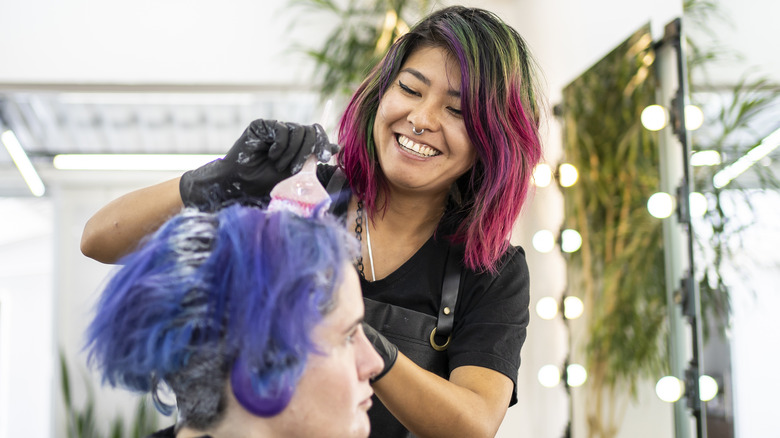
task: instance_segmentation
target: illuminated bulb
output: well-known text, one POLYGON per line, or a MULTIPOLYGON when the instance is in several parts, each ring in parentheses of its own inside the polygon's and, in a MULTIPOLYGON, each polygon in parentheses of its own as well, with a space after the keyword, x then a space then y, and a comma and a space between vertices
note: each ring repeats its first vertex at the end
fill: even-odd
POLYGON ((643 110, 641 114, 641 124, 647 129, 651 131, 657 131, 663 129, 668 122, 668 115, 666 109, 659 105, 650 105, 643 110))
POLYGON ((714 150, 703 150, 694 153, 691 157, 691 166, 713 166, 718 165, 722 163, 721 155, 718 151, 714 150))
POLYGON ((570 320, 575 319, 581 316, 584 310, 584 306, 582 301, 578 297, 571 296, 564 298, 563 308, 564 306, 564 314, 565 318, 570 320))
POLYGON ((657 396, 663 401, 671 403, 676 402, 683 394, 684 390, 682 381, 674 376, 666 376, 658 380, 655 388, 657 396))
POLYGON ((544 297, 537 302, 536 309, 537 314, 543 319, 548 320, 554 319, 558 312, 558 306, 557 302, 554 298, 550 297, 544 297))
POLYGON ((561 250, 568 253, 572 253, 580 249, 582 242, 582 238, 579 232, 575 230, 571 229, 567 229, 562 231, 561 236, 561 250))
POLYGON ((557 366, 548 364, 540 368, 537 376, 539 381, 544 387, 551 388, 556 386, 560 381, 560 372, 557 366))
POLYGON ((706 375, 701 375, 699 379, 699 397, 701 401, 709 401, 713 399, 718 393, 719 388, 716 380, 710 376, 706 375))
POLYGON ((548 253, 553 250, 555 244, 555 240, 554 236, 552 232, 548 230, 540 230, 533 236, 532 243, 533 247, 539 252, 544 253, 548 253))
POLYGON ((534 168, 533 175, 534 182, 537 187, 547 187, 551 183, 553 176, 552 170, 549 165, 544 163, 540 163, 534 168))
POLYGON ((578 364, 571 364, 567 366, 567 382, 568 386, 573 387, 578 387, 584 384, 587 379, 587 372, 583 366, 578 364))
POLYGON ((702 110, 698 106, 692 105, 686 105, 684 110, 685 120, 685 125, 687 130, 691 131, 696 130, 702 126, 704 120, 704 116, 702 110))
POLYGON ((708 201, 705 195, 699 192, 692 192, 689 196, 690 213, 692 217, 703 217, 707 211, 708 207, 708 201))
POLYGON ((663 192, 659 192, 654 194, 648 199, 647 206, 649 213, 653 216, 660 219, 666 218, 670 216, 674 210, 674 199, 667 193, 663 192))
POLYGON ((559 165, 559 182, 562 187, 570 187, 575 184, 578 178, 578 172, 575 166, 567 163, 559 165))

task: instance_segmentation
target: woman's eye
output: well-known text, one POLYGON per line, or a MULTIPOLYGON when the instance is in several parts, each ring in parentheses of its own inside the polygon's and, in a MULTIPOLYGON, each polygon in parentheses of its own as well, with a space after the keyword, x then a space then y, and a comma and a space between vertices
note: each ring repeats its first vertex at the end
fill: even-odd
POLYGON ((462 110, 450 107, 448 109, 452 114, 457 116, 460 117, 462 116, 462 110))
POLYGON ((357 334, 357 330, 353 330, 355 331, 350 332, 346 338, 345 340, 347 344, 351 344, 354 343, 356 334, 357 334))
POLYGON ((416 96, 420 96, 420 93, 416 92, 400 81, 398 83, 400 88, 406 93, 409 94, 416 96))

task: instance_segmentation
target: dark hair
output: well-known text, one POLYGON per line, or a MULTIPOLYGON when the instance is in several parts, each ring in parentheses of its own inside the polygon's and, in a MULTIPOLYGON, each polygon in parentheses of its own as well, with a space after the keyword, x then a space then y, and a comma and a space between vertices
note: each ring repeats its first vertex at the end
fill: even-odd
MULTIPOLYGON (((188 209, 168 221, 137 251, 125 258, 103 292, 87 334, 89 361, 98 365, 105 381, 137 391, 157 393, 160 382, 166 382, 176 393, 180 424, 202 429, 217 423, 225 406, 225 389, 230 375, 242 370, 242 388, 231 388, 241 404, 256 415, 273 415, 285 408, 305 367, 308 354, 316 350, 311 335, 313 329, 334 306, 334 289, 340 283, 344 263, 352 260, 357 250, 356 241, 332 217, 302 218, 286 211, 271 213, 252 207, 234 205, 212 213, 188 209), (265 403, 258 412, 256 400, 265 403)), ((155 399, 161 412, 171 413, 172 409, 155 399)))
POLYGON ((538 132, 539 114, 533 69, 534 63, 522 37, 493 13, 481 9, 453 6, 432 13, 395 42, 381 62, 376 66, 354 94, 340 122, 339 139, 344 148, 338 158, 356 195, 363 199, 371 213, 384 206, 375 205, 376 193, 381 190, 389 195, 386 181, 377 164, 373 132, 374 121, 380 101, 410 54, 420 47, 440 47, 446 49, 459 64, 461 72, 461 108, 469 138, 477 150, 477 161, 473 169, 457 181, 464 200, 456 213, 457 223, 451 239, 457 243, 465 243, 465 263, 473 270, 495 270, 496 263, 508 246, 508 236, 527 196, 532 172, 542 153, 538 132))

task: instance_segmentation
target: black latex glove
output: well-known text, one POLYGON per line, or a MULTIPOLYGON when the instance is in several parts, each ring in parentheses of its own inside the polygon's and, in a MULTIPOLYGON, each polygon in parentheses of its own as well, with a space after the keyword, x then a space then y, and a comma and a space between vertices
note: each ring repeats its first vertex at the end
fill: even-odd
POLYGON ((202 209, 214 208, 224 201, 248 196, 261 197, 268 195, 278 182, 300 171, 307 158, 313 154, 321 161, 326 162, 338 151, 338 146, 330 142, 324 130, 319 124, 303 125, 272 120, 259 119, 252 122, 224 157, 183 174, 179 185, 182 201, 187 206, 195 206, 202 209))
POLYGON ((398 355, 398 347, 385 338, 382 334, 377 331, 367 323, 363 321, 362 326, 364 333, 384 362, 384 366, 381 372, 370 379, 372 383, 377 381, 389 371, 395 363, 398 355))

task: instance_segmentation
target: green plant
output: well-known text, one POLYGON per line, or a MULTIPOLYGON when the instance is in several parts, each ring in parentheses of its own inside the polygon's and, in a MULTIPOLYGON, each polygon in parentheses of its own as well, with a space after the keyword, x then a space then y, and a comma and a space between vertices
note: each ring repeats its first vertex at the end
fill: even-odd
POLYGON ((586 409, 589 437, 614 437, 619 429, 625 404, 615 396, 624 390, 635 396, 638 382, 642 377, 654 377, 665 370, 666 351, 663 341, 666 330, 666 305, 661 221, 649 215, 645 207, 648 197, 659 189, 659 146, 657 135, 644 129, 640 122, 641 111, 648 105, 655 103, 656 82, 653 70, 654 53, 649 24, 638 31, 563 90, 564 149, 566 160, 580 170, 581 176, 575 186, 564 189, 565 211, 565 227, 577 230, 582 234, 582 248, 569 256, 569 290, 582 298, 585 305, 585 327, 587 339, 584 351, 588 380, 586 387, 588 402, 586 409))
POLYGON ((332 95, 343 96, 351 95, 370 70, 381 58, 396 39, 408 30, 408 23, 414 23, 429 6, 429 0, 350 0, 342 7, 343 1, 331 0, 292 0, 292 5, 332 16, 335 23, 334 29, 325 39, 323 44, 318 48, 304 48, 305 53, 314 59, 321 95, 325 98, 332 95))
POLYGON ((95 409, 95 395, 94 390, 88 379, 84 378, 87 396, 83 407, 79 408, 73 402, 68 366, 64 354, 60 352, 60 363, 61 387, 66 414, 67 438, 143 438, 159 429, 156 412, 148 397, 140 397, 129 421, 129 431, 126 430, 123 416, 119 415, 108 423, 108 434, 104 433, 103 429, 99 427, 95 409))
MULTIPOLYGON (((689 80, 692 103, 702 106, 708 116, 702 128, 691 134, 692 151, 715 151, 722 159, 718 165, 694 167, 693 180, 695 190, 706 195, 709 207, 703 218, 694 222, 697 268, 703 316, 724 336, 729 322, 730 285, 724 274, 727 266, 738 264, 734 256, 734 249, 739 246, 740 237, 747 227, 739 222, 726 210, 739 198, 741 204, 750 206, 752 190, 780 188, 780 181, 772 168, 758 164, 748 167, 742 176, 731 181, 725 187, 714 184, 715 176, 760 144, 767 131, 780 127, 780 123, 762 120, 763 115, 780 105, 780 86, 759 73, 745 74, 736 84, 716 86, 710 83, 709 70, 725 62, 740 61, 740 55, 722 47, 717 34, 712 28, 713 23, 728 24, 728 18, 720 9, 718 2, 711 0, 685 0, 684 5, 686 23, 692 30, 687 39, 689 80)), ((710 335, 705 324, 705 338, 710 335)))

